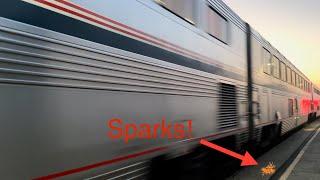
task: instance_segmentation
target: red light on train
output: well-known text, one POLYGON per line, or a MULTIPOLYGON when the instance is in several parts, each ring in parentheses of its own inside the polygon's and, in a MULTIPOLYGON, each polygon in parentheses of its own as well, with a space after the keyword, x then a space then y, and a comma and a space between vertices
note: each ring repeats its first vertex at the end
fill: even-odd
POLYGON ((305 99, 304 98, 301 102, 301 112, 303 115, 307 115, 308 114, 310 109, 311 109, 311 100, 305 99))

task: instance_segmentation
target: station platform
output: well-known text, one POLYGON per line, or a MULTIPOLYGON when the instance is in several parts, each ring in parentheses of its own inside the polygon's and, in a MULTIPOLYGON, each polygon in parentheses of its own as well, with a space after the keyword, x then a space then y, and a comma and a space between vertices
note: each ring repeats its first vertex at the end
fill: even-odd
POLYGON ((264 154, 257 159, 258 165, 256 166, 246 167, 242 168, 232 176, 227 179, 229 180, 240 180, 244 179, 248 180, 265 179, 287 179, 291 180, 302 179, 306 180, 310 179, 320 179, 320 134, 318 128, 320 125, 320 118, 312 123, 304 125, 304 127, 289 136, 279 144, 274 147, 264 154))
POLYGON ((319 135, 320 129, 317 130, 317 131, 300 152, 291 165, 287 168, 286 172, 282 175, 280 179, 297 180, 302 180, 300 179, 309 180, 319 180, 320 178, 320 133, 319 135))

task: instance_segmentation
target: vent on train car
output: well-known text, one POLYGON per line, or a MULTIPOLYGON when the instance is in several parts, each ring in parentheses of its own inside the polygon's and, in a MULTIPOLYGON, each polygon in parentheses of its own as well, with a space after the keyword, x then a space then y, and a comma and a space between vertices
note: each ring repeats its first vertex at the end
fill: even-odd
POLYGON ((224 129, 237 127, 238 126, 238 122, 237 103, 236 86, 229 84, 224 83, 220 83, 220 94, 218 104, 219 102, 219 109, 217 119, 217 121, 219 129, 224 129))

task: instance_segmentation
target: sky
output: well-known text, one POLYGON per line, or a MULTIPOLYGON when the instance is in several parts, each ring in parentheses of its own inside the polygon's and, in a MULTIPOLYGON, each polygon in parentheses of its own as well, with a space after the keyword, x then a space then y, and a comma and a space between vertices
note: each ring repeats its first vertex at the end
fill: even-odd
POLYGON ((238 14, 241 18, 247 22, 277 49, 300 70, 314 83, 320 87, 320 0, 223 0, 226 4, 238 14))

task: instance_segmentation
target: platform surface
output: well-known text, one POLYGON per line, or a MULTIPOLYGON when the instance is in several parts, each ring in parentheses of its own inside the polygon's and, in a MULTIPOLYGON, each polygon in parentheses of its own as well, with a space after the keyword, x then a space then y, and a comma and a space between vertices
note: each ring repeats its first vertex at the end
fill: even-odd
MULTIPOLYGON (((267 167, 271 163, 275 165, 276 170, 284 164, 285 164, 292 154, 297 151, 301 145, 316 129, 320 125, 320 121, 319 119, 314 122, 310 124, 305 125, 302 129, 296 132, 291 135, 286 139, 279 144, 268 151, 257 159, 258 166, 253 166, 245 167, 241 169, 231 177, 228 178, 228 180, 244 180, 269 179, 273 175, 263 174, 262 169, 267 167)), ((313 139, 315 144, 304 154, 310 154, 305 156, 299 165, 296 166, 296 168, 289 177, 290 179, 300 179, 309 173, 310 177, 314 177, 318 180, 320 176, 315 174, 320 172, 320 159, 319 161, 320 153, 320 133, 317 138, 313 139)), ((303 178, 303 180, 308 180, 305 178, 303 178)))
POLYGON ((301 157, 302 158, 296 159, 299 160, 298 162, 293 169, 288 178, 288 180, 302 180, 300 179, 307 180, 320 180, 320 133, 318 133, 315 137, 310 143, 310 144, 306 149, 301 157))

